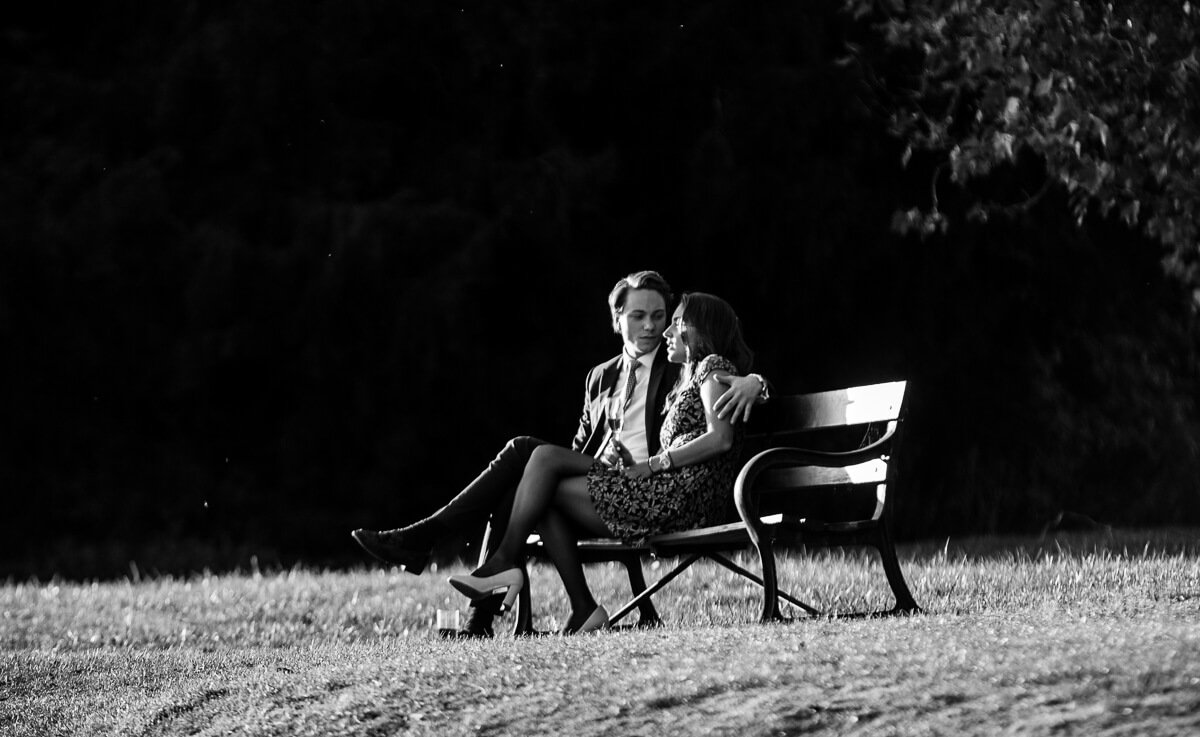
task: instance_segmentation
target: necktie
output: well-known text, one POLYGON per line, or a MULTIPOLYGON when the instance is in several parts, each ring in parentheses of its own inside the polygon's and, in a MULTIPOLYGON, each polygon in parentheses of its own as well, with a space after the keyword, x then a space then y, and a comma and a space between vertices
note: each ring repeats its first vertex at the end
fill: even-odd
POLYGON ((632 358, 627 358, 628 364, 627 379, 624 392, 624 400, 623 407, 627 408, 632 398, 636 382, 636 374, 637 370, 640 366, 640 362, 632 358))

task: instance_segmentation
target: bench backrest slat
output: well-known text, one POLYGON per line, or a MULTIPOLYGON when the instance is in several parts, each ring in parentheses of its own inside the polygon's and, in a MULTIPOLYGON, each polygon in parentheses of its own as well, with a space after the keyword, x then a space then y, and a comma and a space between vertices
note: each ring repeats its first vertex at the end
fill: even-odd
POLYGON ((881 483, 885 481, 887 476, 887 463, 881 459, 874 459, 867 462, 842 468, 809 466, 798 466, 770 469, 759 475, 756 481, 756 486, 766 494, 775 489, 811 488, 851 484, 881 483))
POLYGON ((894 420, 899 417, 906 384, 904 380, 801 395, 782 396, 771 402, 769 426, 764 428, 751 428, 754 433, 775 431, 798 432, 894 420))

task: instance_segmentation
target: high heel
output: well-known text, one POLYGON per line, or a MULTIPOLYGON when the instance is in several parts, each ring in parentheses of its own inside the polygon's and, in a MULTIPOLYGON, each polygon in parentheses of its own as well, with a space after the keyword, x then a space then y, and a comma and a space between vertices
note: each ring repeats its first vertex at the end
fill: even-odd
POLYGON ((522 569, 514 567, 491 576, 479 577, 467 574, 461 574, 448 577, 448 582, 461 593, 476 601, 495 594, 504 593, 504 598, 499 609, 500 613, 509 610, 515 601, 524 582, 524 574, 522 569))
POLYGON ((432 545, 427 546, 419 545, 412 541, 406 541, 402 532, 394 530, 381 532, 364 529, 357 529, 351 532, 353 538, 366 552, 383 562, 397 565, 407 572, 418 575, 423 571, 430 557, 432 545))
POLYGON ((607 629, 610 623, 609 616, 605 608, 602 605, 598 605, 580 627, 574 630, 564 630, 563 634, 567 635, 578 634, 584 634, 602 629, 607 629))

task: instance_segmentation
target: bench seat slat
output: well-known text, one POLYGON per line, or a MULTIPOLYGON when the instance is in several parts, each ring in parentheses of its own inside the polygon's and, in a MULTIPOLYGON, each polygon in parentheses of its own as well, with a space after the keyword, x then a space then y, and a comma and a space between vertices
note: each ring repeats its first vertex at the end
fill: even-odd
MULTIPOLYGON (((656 551, 664 551, 669 548, 731 543, 745 543, 749 541, 744 522, 739 521, 725 524, 651 536, 643 542, 628 543, 617 539, 605 538, 580 539, 577 544, 578 549, 585 552, 636 553, 656 551)), ((761 519, 764 526, 798 532, 845 532, 869 528, 873 522, 869 520, 831 523, 827 522, 811 521, 799 515, 781 514, 764 515, 761 519)), ((540 537, 531 534, 527 544, 531 546, 540 546, 540 537)))

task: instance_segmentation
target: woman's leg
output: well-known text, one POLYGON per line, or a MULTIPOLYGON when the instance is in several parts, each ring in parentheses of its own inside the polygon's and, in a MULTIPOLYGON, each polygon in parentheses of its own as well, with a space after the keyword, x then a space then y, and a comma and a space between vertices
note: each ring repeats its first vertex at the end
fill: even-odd
POLYGON ((517 489, 509 524, 495 552, 474 574, 478 576, 492 575, 515 565, 519 559, 521 547, 544 515, 554 504, 560 481, 572 477, 582 477, 594 461, 592 457, 556 446, 543 445, 534 449, 517 489))
POLYGON ((571 604, 572 614, 566 625, 567 632, 577 630, 596 608, 597 604, 588 586, 576 545, 580 531, 601 537, 612 534, 596 514, 586 486, 586 477, 578 476, 563 481, 558 487, 554 505, 542 518, 537 527, 547 554, 558 571, 571 604))

